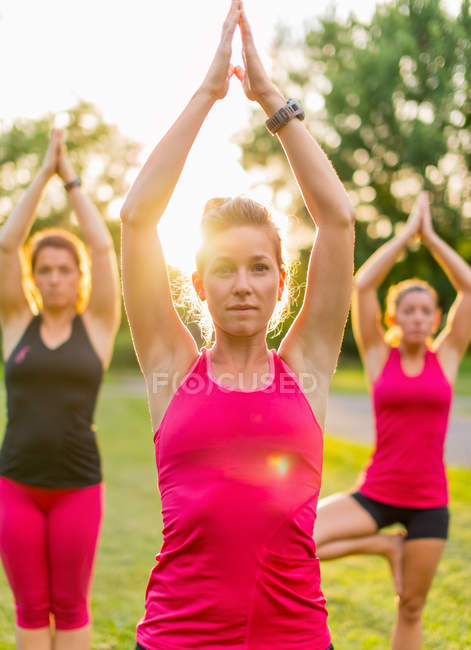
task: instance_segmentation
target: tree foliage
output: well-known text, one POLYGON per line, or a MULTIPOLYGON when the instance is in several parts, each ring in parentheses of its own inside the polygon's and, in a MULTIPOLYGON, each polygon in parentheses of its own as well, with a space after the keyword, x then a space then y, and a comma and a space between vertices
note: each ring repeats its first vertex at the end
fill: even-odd
MULTIPOLYGON (((129 184, 128 173, 137 163, 138 145, 121 134, 118 128, 105 122, 99 110, 91 103, 81 102, 58 116, 50 114, 38 119, 19 119, 10 124, 0 124, 0 225, 12 210, 39 169, 48 145, 50 132, 58 119, 66 131, 66 143, 70 158, 78 174, 82 177, 85 190, 107 222, 117 252, 119 252, 120 224, 118 218, 120 205, 129 184)), ((60 180, 57 176, 48 185, 38 209, 38 217, 33 224, 32 232, 51 226, 61 226, 80 234, 60 180)), ((136 366, 126 319, 123 317, 114 363, 118 365, 136 366)))
MULTIPOLYGON (((91 103, 81 102, 58 117, 66 130, 66 143, 70 158, 77 172, 82 177, 85 190, 105 219, 117 215, 116 203, 125 193, 128 187, 127 176, 130 168, 136 165, 138 146, 120 133, 117 127, 106 123, 97 108, 91 103)), ((49 135, 57 116, 50 114, 36 120, 19 119, 8 125, 0 125, 0 223, 9 214, 39 169, 49 141, 49 135)), ((49 184, 38 210, 38 217, 33 226, 33 231, 50 226, 63 226, 74 229, 75 225, 65 191, 60 186, 60 181, 56 179, 49 184)), ((118 221, 110 221, 111 229, 116 243, 119 234, 118 221)))
MULTIPOLYGON (((301 40, 292 38, 288 32, 280 30, 277 39, 275 70, 279 71, 277 81, 286 94, 301 99, 307 109, 307 125, 328 154, 348 191, 357 213, 356 265, 361 265, 373 251, 402 226, 420 189, 430 191, 435 226, 439 234, 471 263, 471 23, 469 0, 464 0, 457 18, 448 15, 438 0, 395 0, 378 6, 369 24, 362 23, 352 15, 343 21, 336 16, 335 10, 307 27, 301 40)), ((277 141, 268 134, 259 113, 253 115, 251 130, 241 134, 242 163, 246 169, 263 168, 267 184, 273 189, 274 206, 289 204, 289 211, 305 222, 307 217, 277 141)), ((411 252, 396 265, 390 275, 391 283, 409 276, 422 276, 436 287, 446 311, 455 295, 442 271, 423 247, 411 246, 411 252)), ((347 330, 346 347, 352 349, 351 333, 347 330)))

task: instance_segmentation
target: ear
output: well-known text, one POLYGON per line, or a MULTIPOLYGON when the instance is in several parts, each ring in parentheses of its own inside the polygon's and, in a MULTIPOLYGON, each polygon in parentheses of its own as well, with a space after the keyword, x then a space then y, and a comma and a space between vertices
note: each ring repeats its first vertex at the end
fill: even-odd
POLYGON ((279 284, 278 289, 278 293, 277 300, 279 301, 281 300, 284 288, 285 287, 286 273, 285 269, 282 269, 280 272, 279 284))
POLYGON ((196 270, 192 275, 192 280, 193 286, 198 296, 202 301, 206 300, 202 279, 200 275, 196 270))

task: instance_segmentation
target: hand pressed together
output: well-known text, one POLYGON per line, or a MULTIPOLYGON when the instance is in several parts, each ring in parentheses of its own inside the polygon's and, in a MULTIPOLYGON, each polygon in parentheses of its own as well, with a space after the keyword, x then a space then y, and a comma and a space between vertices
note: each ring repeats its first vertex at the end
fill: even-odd
POLYGON ((50 178, 57 172, 58 161, 61 143, 63 140, 63 131, 56 129, 52 129, 49 144, 44 158, 42 163, 41 168, 50 178))
POLYGON ((214 58, 201 88, 209 93, 214 99, 221 99, 225 97, 228 91, 231 77, 235 75, 240 81, 248 99, 259 102, 263 106, 265 98, 271 95, 282 97, 268 75, 257 52, 250 26, 241 0, 232 0, 231 7, 223 25, 221 39, 214 58), (234 66, 231 62, 233 35, 238 24, 242 39, 242 57, 244 66, 234 66))
POLYGON ((412 237, 417 234, 424 243, 432 236, 435 234, 432 222, 428 193, 422 190, 419 194, 415 202, 407 222, 406 226, 409 236, 412 237))

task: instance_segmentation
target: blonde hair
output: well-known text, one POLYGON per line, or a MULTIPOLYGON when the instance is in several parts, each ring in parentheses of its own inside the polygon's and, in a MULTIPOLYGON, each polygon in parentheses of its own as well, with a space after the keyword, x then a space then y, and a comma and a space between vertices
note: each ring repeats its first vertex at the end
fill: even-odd
MULTIPOLYGON (((404 296, 413 291, 428 292, 433 298, 437 307, 438 305, 438 295, 435 289, 427 282, 418 278, 410 278, 389 287, 386 298, 386 308, 384 318, 385 323, 388 328, 384 335, 384 339, 387 344, 393 347, 398 347, 400 343, 402 332, 400 327, 395 324, 394 320, 397 308, 400 302, 404 296)), ((427 345, 431 345, 432 338, 428 337, 426 341, 427 345)))
MULTIPOLYGON (((202 243, 196 255, 196 267, 199 274, 203 276, 204 270, 212 240, 214 236, 233 227, 246 226, 265 228, 274 243, 277 264, 280 272, 285 272, 285 285, 281 298, 277 303, 268 325, 268 332, 275 337, 290 311, 292 289, 290 285, 293 272, 293 265, 288 266, 284 263, 283 244, 278 229, 266 207, 250 198, 243 196, 233 198, 225 198, 219 197, 211 199, 206 203, 201 222, 202 243)), ((172 282, 172 290, 176 306, 185 312, 188 319, 199 326, 204 343, 208 345, 212 342, 214 335, 214 325, 206 302, 200 300, 188 279, 172 282)))
POLYGON ((90 266, 90 258, 84 243, 75 235, 61 228, 49 228, 35 233, 24 246, 22 258, 22 277, 25 294, 33 312, 38 313, 43 307, 42 298, 33 277, 34 269, 40 250, 47 247, 57 248, 66 250, 70 253, 78 267, 80 275, 80 282, 76 308, 78 313, 83 313, 89 301, 91 287, 90 266))

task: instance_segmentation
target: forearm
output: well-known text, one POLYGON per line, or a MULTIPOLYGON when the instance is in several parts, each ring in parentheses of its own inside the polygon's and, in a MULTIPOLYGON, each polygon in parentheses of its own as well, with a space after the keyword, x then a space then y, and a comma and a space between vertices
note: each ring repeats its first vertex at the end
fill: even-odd
POLYGON ((471 268, 459 254, 455 251, 442 239, 435 233, 423 238, 423 242, 430 251, 433 256, 444 270, 453 285, 457 291, 462 291, 471 292, 471 268))
POLYGON ((41 169, 25 192, 23 196, 6 221, 0 232, 0 247, 5 251, 11 252, 20 248, 23 244, 27 237, 35 218, 39 202, 46 186, 51 177, 49 173, 41 169))
POLYGON ((365 262, 357 272, 355 278, 355 285, 357 289, 370 289, 379 287, 386 276, 393 266, 399 256, 405 248, 411 235, 405 230, 382 246, 365 262))
POLYGON ((158 223, 173 193, 174 189, 183 169, 187 157, 193 143, 201 127, 215 100, 210 94, 200 89, 193 96, 184 110, 170 129, 154 149, 134 183, 127 197, 121 212, 122 219, 134 222, 144 222, 150 220, 154 223, 158 223))
MULTIPOLYGON (((277 133, 288 160, 293 173, 298 183, 307 208, 318 226, 350 225, 353 220, 353 209, 347 194, 334 169, 326 155, 301 121, 295 118, 282 127, 277 133)), ((268 117, 285 104, 285 99, 275 88, 271 93, 262 97, 259 102, 268 117)))
POLYGON ((110 234, 99 212, 93 203, 83 190, 79 187, 74 187, 68 193, 70 203, 77 217, 82 234, 86 244, 91 249, 102 251, 111 250, 113 247, 113 242, 110 234))

